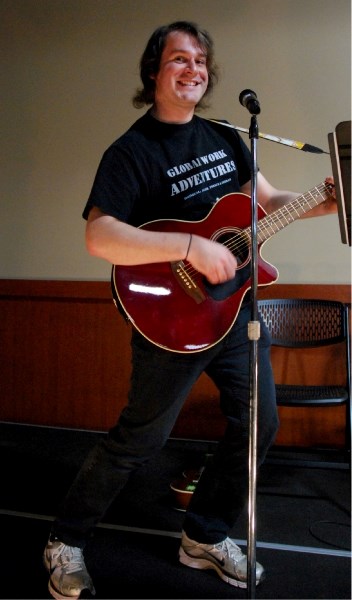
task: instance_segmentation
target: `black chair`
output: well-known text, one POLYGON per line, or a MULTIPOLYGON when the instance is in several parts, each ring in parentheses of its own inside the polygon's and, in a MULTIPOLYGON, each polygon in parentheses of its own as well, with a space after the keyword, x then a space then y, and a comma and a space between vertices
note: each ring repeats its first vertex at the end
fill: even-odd
MULTIPOLYGON (((295 367, 294 384, 283 381, 276 384, 277 402, 278 406, 293 407, 319 407, 341 405, 345 405, 345 442, 341 458, 341 449, 326 449, 323 444, 320 448, 309 449, 295 448, 288 453, 286 448, 274 446, 270 462, 294 462, 298 465, 344 468, 350 468, 351 432, 351 383, 349 305, 338 301, 313 299, 268 299, 258 301, 258 309, 270 331, 273 345, 288 348, 292 359, 292 352, 302 352, 295 367), (310 368, 314 374, 314 354, 320 346, 338 345, 343 346, 343 351, 336 346, 332 355, 335 361, 328 360, 326 368, 336 375, 336 383, 325 385, 310 385, 307 380, 307 370, 305 367, 305 381, 298 381, 303 368, 302 348, 308 349, 310 368), (305 458, 297 459, 297 453, 301 454, 305 451, 305 458), (334 461, 326 459, 332 450, 334 461), (315 460, 311 459, 313 450, 315 460), (281 458, 274 457, 279 454, 281 458)), ((279 376, 285 378, 284 373, 279 376)), ((286 372, 283 365, 282 371, 286 372)), ((335 378, 329 377, 329 381, 335 378)))

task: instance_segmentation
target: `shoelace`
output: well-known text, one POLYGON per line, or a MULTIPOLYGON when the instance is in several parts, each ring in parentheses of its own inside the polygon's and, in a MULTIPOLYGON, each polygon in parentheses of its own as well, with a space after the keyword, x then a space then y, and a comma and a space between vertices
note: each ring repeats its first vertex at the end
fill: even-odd
POLYGON ((62 544, 57 548, 57 558, 61 557, 61 562, 67 574, 73 573, 84 569, 84 563, 81 549, 77 547, 73 547, 62 544))
POLYGON ((227 554, 230 559, 236 562, 237 562, 242 559, 244 555, 243 554, 241 550, 230 538, 226 538, 223 542, 220 543, 215 545, 215 546, 218 550, 223 551, 227 554))

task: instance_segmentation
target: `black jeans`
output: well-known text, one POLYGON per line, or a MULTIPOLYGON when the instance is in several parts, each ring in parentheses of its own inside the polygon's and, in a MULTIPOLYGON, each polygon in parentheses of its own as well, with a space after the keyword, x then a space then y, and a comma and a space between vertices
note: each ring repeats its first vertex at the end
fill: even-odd
MULTIPOLYGON (((250 318, 250 306, 241 309, 231 330, 218 344, 205 351, 187 354, 170 352, 153 345, 137 332, 132 333, 132 371, 128 405, 123 409, 116 425, 102 441, 92 450, 83 464, 64 501, 53 527, 53 533, 65 544, 82 547, 110 505, 127 482, 130 475, 164 446, 169 437, 182 406, 192 387, 204 370, 219 388, 221 409, 227 421, 226 433, 218 445, 212 460, 208 462, 196 489, 184 522, 184 529, 189 537, 203 543, 217 543, 225 538, 245 506, 248 483, 248 464, 250 380, 249 364, 250 358, 250 343, 248 339, 247 325, 250 318)), ((270 360, 270 338, 265 326, 261 322, 261 335, 258 344, 258 418, 257 455, 258 467, 262 462, 277 432, 278 422, 274 384, 270 360)))

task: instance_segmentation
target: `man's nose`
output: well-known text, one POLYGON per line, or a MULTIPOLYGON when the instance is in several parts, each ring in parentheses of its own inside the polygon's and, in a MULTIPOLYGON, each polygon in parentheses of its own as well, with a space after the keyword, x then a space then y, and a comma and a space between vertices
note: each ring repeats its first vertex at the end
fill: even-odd
POLYGON ((187 70, 193 73, 197 71, 197 65, 195 59, 189 59, 187 63, 187 70))

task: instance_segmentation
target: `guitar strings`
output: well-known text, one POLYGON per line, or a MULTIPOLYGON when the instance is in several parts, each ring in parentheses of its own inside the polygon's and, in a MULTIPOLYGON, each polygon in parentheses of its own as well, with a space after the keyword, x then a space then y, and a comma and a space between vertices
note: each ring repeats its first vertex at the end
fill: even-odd
MULTIPOLYGON (((294 221, 296 217, 291 215, 296 215, 300 217, 313 207, 314 203, 318 205, 326 199, 325 193, 331 189, 331 184, 322 183, 311 190, 293 200, 292 202, 271 214, 264 217, 258 222, 258 233, 259 241, 262 242, 269 238, 275 233, 279 231, 294 221), (308 208, 306 211, 302 204, 302 200, 307 202, 308 208), (318 202, 316 192, 321 199, 318 202), (262 238, 260 236, 262 232, 264 234, 262 238)), ((239 255, 248 248, 250 239, 251 239, 249 226, 242 231, 240 235, 233 236, 223 244, 235 255, 239 255)), ((183 266, 182 269, 190 278, 199 273, 189 262, 187 266, 183 266)))

